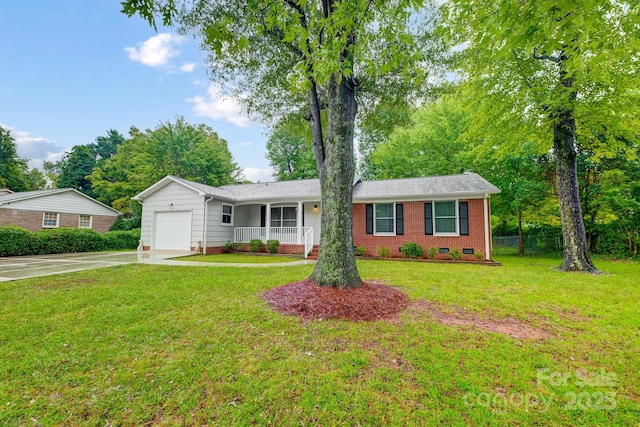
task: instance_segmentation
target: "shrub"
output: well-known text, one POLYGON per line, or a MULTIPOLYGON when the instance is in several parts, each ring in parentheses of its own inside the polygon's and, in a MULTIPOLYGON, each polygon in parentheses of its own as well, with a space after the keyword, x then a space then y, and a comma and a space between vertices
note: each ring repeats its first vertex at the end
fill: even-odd
POLYGON ((462 257, 463 253, 462 253, 461 249, 457 248, 452 248, 452 249, 449 254, 454 261, 460 260, 462 257))
POLYGON ((234 250, 234 245, 231 241, 227 241, 223 247, 223 252, 226 253, 232 253, 234 250))
POLYGON ((238 252, 244 251, 245 249, 245 244, 240 242, 235 242, 237 243, 233 243, 232 248, 233 246, 233 251, 238 252))
POLYGON ((141 216, 134 216, 129 218, 118 217, 114 223, 109 229, 109 231, 126 231, 139 228, 141 227, 141 216))
POLYGON ((415 242, 410 242, 402 245, 401 249, 401 253, 403 253, 404 257, 414 259, 423 256, 423 248, 415 242))
POLYGON ((40 230, 34 233, 37 243, 37 253, 44 254, 68 253, 79 252, 93 252, 106 249, 105 239, 102 234, 94 230, 87 229, 67 228, 59 228, 55 229, 46 229, 40 230))
POLYGON ((268 252, 273 254, 278 253, 279 244, 280 244, 279 240, 274 240, 267 240, 266 244, 267 246, 267 250, 268 252))
POLYGON ((366 247, 362 246, 357 246, 354 251, 355 255, 358 256, 364 256, 366 252, 366 247))
POLYGON ((23 228, 11 225, 10 225, 0 227, 0 252, 0 256, 11 256, 28 255, 33 254, 36 247, 36 240, 31 232, 23 228))
POLYGON ((261 239, 252 239, 249 243, 249 251, 252 252, 261 252, 263 248, 263 243, 261 239))
POLYGON ((382 258, 386 258, 389 255, 390 251, 390 247, 386 246, 378 246, 376 249, 378 257, 382 258))
POLYGON ((485 257, 484 253, 479 251, 477 251, 476 253, 475 251, 475 256, 478 261, 484 261, 485 257))
POLYGON ((431 246, 433 247, 429 247, 427 254, 428 258, 433 259, 438 251, 438 249, 439 248, 431 246))
POLYGON ((102 235, 105 245, 104 249, 114 250, 133 249, 137 249, 140 239, 140 228, 127 231, 120 230, 107 232, 102 235))

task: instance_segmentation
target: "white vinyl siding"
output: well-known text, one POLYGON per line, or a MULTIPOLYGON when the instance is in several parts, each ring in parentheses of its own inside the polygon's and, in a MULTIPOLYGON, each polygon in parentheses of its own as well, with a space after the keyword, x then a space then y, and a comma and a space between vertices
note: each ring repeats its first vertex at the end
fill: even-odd
POLYGON ((457 201, 436 201, 434 204, 434 212, 433 216, 434 226, 434 235, 458 235, 458 216, 457 201))
POLYGON ((78 224, 78 228, 86 228, 91 229, 92 227, 92 216, 90 215, 86 215, 80 214, 79 217, 78 224))
POLYGON ((111 216, 116 217, 118 214, 112 210, 90 199, 71 191, 56 193, 19 201, 11 202, 11 209, 22 210, 77 214, 81 212, 87 215, 111 216))
POLYGON ((42 227, 45 228, 55 228, 59 226, 59 213, 49 212, 44 212, 43 215, 43 220, 42 227))
POLYGON ((395 235, 395 203, 376 203, 374 206, 374 235, 395 235))
MULTIPOLYGON (((167 185, 160 191, 155 192, 143 201, 143 208, 141 224, 141 239, 144 246, 152 246, 153 234, 155 230, 154 223, 154 217, 156 212, 178 211, 190 211, 192 216, 191 219, 191 226, 190 247, 197 247, 199 241, 203 241, 204 203, 204 196, 199 195, 198 193, 179 184, 172 182, 167 185)), ((221 212, 218 210, 217 222, 219 226, 221 212)))

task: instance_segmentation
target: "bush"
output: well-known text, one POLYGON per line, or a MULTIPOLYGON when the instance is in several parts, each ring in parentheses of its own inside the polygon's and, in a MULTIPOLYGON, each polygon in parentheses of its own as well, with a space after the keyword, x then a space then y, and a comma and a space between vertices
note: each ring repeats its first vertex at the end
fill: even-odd
POLYGON ((223 252, 226 253, 232 253, 234 250, 234 245, 231 241, 227 241, 223 247, 223 252))
POLYGON ((34 233, 37 243, 37 253, 42 254, 72 253, 77 252, 93 252, 106 249, 105 239, 102 234, 96 231, 88 229, 66 228, 59 228, 55 229, 46 229, 40 230, 34 233))
POLYGON ((428 258, 432 259, 435 258, 436 253, 438 252, 438 248, 433 246, 429 248, 427 254, 428 258))
POLYGON ((105 245, 104 249, 113 250, 133 249, 137 249, 140 239, 140 228, 127 231, 110 231, 103 234, 102 236, 105 245))
POLYGON ((3 242, 0 246, 0 256, 16 256, 33 254, 36 247, 36 240, 31 232, 23 228, 11 225, 9 225, 0 227, 0 242, 3 242))
POLYGON ((249 243, 249 251, 252 252, 261 252, 263 249, 263 243, 261 239, 252 239, 249 243))
POLYGON ((449 254, 454 261, 460 260, 462 257, 463 253, 462 253, 461 249, 457 248, 452 248, 452 249, 449 254))
POLYGON ((109 229, 109 231, 126 231, 135 229, 139 229, 141 226, 141 216, 134 216, 129 218, 118 217, 114 223, 109 229))
POLYGON ((415 242, 410 242, 402 245, 401 249, 401 253, 403 253, 404 257, 414 259, 423 256, 423 248, 415 242))
POLYGON ((357 246, 354 250, 355 255, 358 256, 364 256, 366 252, 366 247, 362 246, 357 246))
POLYGON ((477 251, 476 253, 475 251, 475 256, 478 261, 483 261, 485 260, 485 256, 483 252, 477 251))
POLYGON ((274 240, 267 240, 266 244, 267 246, 267 250, 268 252, 273 254, 278 253, 279 244, 280 244, 279 240, 274 240))
POLYGON ((386 258, 389 255, 390 251, 390 247, 386 246, 378 246, 376 249, 376 250, 378 257, 382 258, 386 258))
POLYGON ((237 243, 233 243, 232 247, 234 252, 241 252, 245 250, 245 244, 240 242, 235 242, 237 243))

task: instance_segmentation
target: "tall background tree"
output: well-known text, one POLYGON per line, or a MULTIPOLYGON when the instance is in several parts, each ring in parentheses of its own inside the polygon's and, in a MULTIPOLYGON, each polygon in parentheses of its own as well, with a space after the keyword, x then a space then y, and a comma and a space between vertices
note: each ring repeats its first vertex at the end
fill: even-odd
POLYGON ((314 157, 313 138, 309 125, 302 115, 298 114, 282 118, 270 132, 266 143, 267 157, 274 171, 274 175, 278 181, 300 179, 317 178, 318 174, 314 157))
POLYGON ((227 142, 209 127, 203 124, 196 125, 186 122, 183 117, 177 117, 174 122, 168 121, 162 122, 153 130, 149 129, 143 132, 132 126, 130 132, 130 137, 117 147, 117 152, 99 164, 91 174, 90 178, 99 200, 127 213, 133 210, 130 198, 167 175, 171 175, 213 186, 219 186, 233 183, 239 179, 239 170, 227 146, 227 142))
POLYGON ((0 188, 6 188, 15 192, 39 190, 46 188, 46 181, 42 173, 38 170, 34 168, 29 170, 27 159, 20 158, 17 153, 15 140, 11 134, 9 129, 0 126, 0 188))
POLYGON ((491 144, 500 143, 512 151, 521 140, 547 140, 547 149, 552 148, 556 161, 556 178, 564 245, 564 260, 559 269, 566 271, 598 272, 589 257, 578 187, 576 140, 595 149, 616 150, 615 142, 638 130, 637 115, 640 104, 638 97, 639 72, 638 61, 639 9, 625 2, 605 1, 599 2, 510 0, 499 3, 458 0, 453 0, 443 5, 445 20, 442 27, 453 46, 462 47, 458 69, 461 76, 473 89, 474 114, 473 119, 475 129, 491 130, 495 140, 487 140, 491 144), (595 134, 606 134, 603 145, 595 134))
POLYGON ((355 172, 354 150, 353 146, 358 99, 374 106, 373 100, 385 93, 402 93, 424 75, 424 70, 415 66, 426 57, 419 38, 414 32, 420 26, 411 23, 423 1, 417 0, 400 0, 391 2, 383 0, 245 0, 235 1, 225 0, 182 2, 171 0, 125 0, 122 11, 130 16, 138 13, 153 25, 158 14, 165 24, 178 24, 183 30, 202 38, 204 49, 211 53, 211 75, 215 80, 228 81, 232 75, 238 92, 250 94, 246 97, 248 109, 266 116, 282 114, 305 107, 312 131, 316 165, 320 179, 322 196, 322 230, 319 257, 311 278, 318 285, 356 287, 361 284, 353 253, 352 222, 352 185, 355 172), (326 107, 328 121, 324 127, 321 112, 326 107))

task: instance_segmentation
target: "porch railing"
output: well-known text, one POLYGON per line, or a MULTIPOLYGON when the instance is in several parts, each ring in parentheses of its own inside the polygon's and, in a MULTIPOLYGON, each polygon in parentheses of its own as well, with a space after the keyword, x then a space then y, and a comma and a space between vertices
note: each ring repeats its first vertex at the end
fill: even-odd
POLYGON ((304 233, 304 245, 305 243, 304 258, 306 259, 311 251, 313 247, 314 236, 312 227, 308 227, 304 233))
MULTIPOLYGON (((311 247, 313 244, 313 227, 301 227, 301 235, 298 234, 298 227, 270 227, 268 239, 277 240, 282 244, 305 244, 305 251, 307 236, 310 232, 311 238, 311 247)), ((234 242, 247 243, 254 239, 259 239, 266 243, 267 237, 267 227, 235 227, 234 232, 234 242)))

